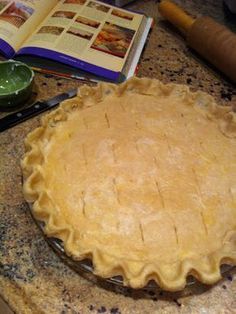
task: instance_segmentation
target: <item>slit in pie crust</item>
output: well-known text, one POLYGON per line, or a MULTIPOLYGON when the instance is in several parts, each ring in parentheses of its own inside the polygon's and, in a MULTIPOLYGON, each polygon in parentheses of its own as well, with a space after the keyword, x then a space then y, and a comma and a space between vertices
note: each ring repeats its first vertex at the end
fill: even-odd
POLYGON ((186 283, 186 277, 191 274, 205 284, 213 284, 221 278, 220 265, 224 263, 236 265, 236 117, 229 107, 218 106, 212 97, 202 92, 191 92, 186 85, 164 84, 157 80, 133 78, 120 85, 102 83, 94 87, 82 86, 77 97, 63 102, 58 109, 45 116, 40 127, 29 134, 25 141, 27 151, 22 161, 25 199, 32 204, 33 215, 39 220, 45 222, 45 234, 62 240, 66 253, 75 260, 92 259, 95 274, 105 278, 122 274, 125 284, 135 288, 143 287, 153 278, 161 288, 171 291, 182 290, 186 283))

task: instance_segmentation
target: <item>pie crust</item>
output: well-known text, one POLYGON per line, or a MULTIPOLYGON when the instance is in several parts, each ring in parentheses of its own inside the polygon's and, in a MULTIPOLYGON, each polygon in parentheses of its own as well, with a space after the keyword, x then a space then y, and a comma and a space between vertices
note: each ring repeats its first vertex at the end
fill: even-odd
POLYGON ((230 107, 218 106, 212 97, 202 92, 191 92, 186 85, 164 84, 157 80, 133 78, 122 84, 118 85, 101 83, 95 87, 82 86, 75 98, 64 101, 58 109, 43 117, 41 125, 27 136, 25 143, 27 151, 22 161, 24 184, 23 188, 25 199, 31 204, 34 216, 45 223, 45 234, 61 239, 67 254, 77 261, 89 257, 93 262, 95 274, 105 278, 119 275, 123 276, 124 284, 136 288, 144 287, 150 280, 155 280, 161 288, 171 291, 182 290, 186 284, 186 276, 192 275, 205 284, 213 284, 221 278, 220 264, 236 264, 236 118, 230 107))

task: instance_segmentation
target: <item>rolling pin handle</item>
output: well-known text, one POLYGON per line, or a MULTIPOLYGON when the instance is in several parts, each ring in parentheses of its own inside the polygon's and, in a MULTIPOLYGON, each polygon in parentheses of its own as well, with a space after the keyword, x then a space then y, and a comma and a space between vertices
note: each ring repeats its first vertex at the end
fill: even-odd
POLYGON ((158 9, 161 15, 165 18, 175 26, 186 36, 191 28, 193 23, 195 22, 195 19, 193 18, 183 11, 184 10, 171 1, 167 0, 164 0, 159 4, 158 9))

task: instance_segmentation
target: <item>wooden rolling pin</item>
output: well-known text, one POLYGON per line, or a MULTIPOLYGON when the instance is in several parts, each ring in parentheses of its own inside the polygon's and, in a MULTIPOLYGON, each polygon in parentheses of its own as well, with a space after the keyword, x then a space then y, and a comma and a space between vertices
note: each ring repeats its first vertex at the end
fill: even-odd
POLYGON ((184 12, 179 6, 168 0, 163 0, 159 5, 159 10, 160 14, 179 29, 183 33, 187 40, 188 45, 195 50, 202 56, 224 73, 236 83, 236 35, 224 26, 219 24, 209 17, 202 17, 195 19, 184 12))

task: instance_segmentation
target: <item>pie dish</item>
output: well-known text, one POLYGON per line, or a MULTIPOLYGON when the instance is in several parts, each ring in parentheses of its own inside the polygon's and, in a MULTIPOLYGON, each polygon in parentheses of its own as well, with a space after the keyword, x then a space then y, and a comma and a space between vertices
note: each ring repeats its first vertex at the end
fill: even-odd
POLYGON ((123 276, 124 284, 136 288, 144 287, 150 280, 155 280, 160 287, 166 290, 175 291, 183 289, 188 275, 192 275, 205 284, 213 284, 221 278, 220 264, 236 265, 236 118, 230 107, 218 106, 212 97, 202 92, 191 92, 186 85, 164 84, 157 80, 132 78, 124 83, 117 85, 101 83, 95 87, 82 86, 75 98, 64 101, 59 108, 44 117, 40 126, 28 135, 25 141, 26 152, 21 164, 24 178, 24 185, 23 189, 25 198, 31 204, 34 217, 45 223, 44 230, 47 236, 61 239, 67 254, 74 260, 91 259, 94 266, 94 273, 105 278, 119 275, 123 276))

